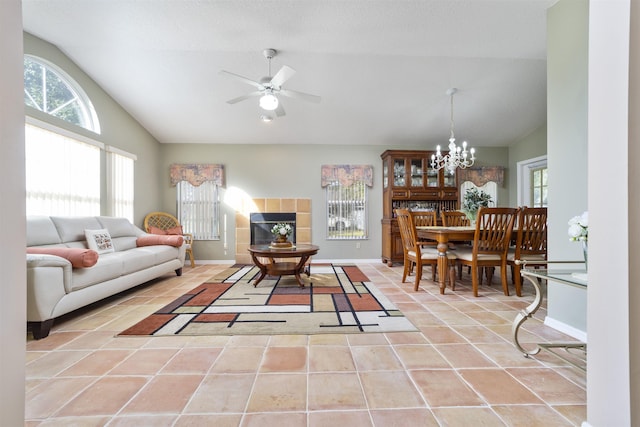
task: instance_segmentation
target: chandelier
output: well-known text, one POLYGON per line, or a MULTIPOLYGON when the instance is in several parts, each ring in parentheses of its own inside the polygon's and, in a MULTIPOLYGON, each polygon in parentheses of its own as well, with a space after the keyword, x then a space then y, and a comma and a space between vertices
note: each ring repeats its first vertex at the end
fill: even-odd
POLYGON ((450 119, 450 135, 448 148, 449 150, 448 154, 442 155, 440 145, 437 146, 435 154, 431 156, 431 167, 436 170, 444 169, 454 175, 456 168, 460 168, 464 169, 473 165, 475 160, 475 152, 474 148, 467 149, 467 142, 463 141, 461 146, 457 146, 455 142, 453 112, 453 95, 457 92, 457 88, 451 88, 446 92, 450 97, 451 110, 450 119))

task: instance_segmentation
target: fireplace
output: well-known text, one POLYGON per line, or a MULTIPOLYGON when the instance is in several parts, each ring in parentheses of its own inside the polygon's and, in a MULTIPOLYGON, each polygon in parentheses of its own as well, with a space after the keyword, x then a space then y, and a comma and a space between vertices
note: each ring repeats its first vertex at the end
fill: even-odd
POLYGON ((290 240, 294 243, 296 242, 296 212, 291 212, 289 213, 286 212, 282 213, 250 213, 250 245, 270 244, 273 241, 274 237, 271 232, 272 227, 277 223, 287 223, 292 226, 293 230, 290 240))

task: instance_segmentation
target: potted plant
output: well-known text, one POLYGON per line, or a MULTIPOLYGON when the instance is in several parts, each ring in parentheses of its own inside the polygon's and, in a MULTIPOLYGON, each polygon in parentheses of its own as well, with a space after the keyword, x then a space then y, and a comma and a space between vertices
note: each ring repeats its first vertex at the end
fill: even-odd
POLYGON ((461 211, 466 214, 466 215, 472 223, 475 222, 479 208, 482 206, 487 207, 493 202, 491 196, 487 193, 483 191, 476 188, 472 188, 467 190, 463 197, 463 199, 461 211))
POLYGON ((276 223, 271 230, 271 232, 275 238, 275 242, 273 243, 280 244, 291 244, 288 241, 288 237, 292 234, 293 228, 290 224, 286 223, 276 223))

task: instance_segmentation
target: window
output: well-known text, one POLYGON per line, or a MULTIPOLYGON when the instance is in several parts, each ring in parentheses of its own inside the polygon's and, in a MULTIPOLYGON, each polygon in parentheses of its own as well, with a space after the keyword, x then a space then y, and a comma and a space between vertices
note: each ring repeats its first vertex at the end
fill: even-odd
POLYGON ((336 181, 325 187, 327 204, 327 239, 364 239, 368 238, 367 209, 367 187, 363 181, 355 181, 349 185, 343 185, 336 181))
POLYGON ((182 226, 184 232, 193 234, 194 240, 220 240, 219 228, 220 208, 218 185, 211 181, 206 181, 198 186, 193 185, 187 181, 180 181, 176 184, 177 190, 177 206, 178 218, 182 226))
POLYGON ((24 93, 25 105, 97 133, 100 133, 100 126, 94 108, 85 93, 77 83, 54 65, 40 58, 24 55, 24 93))
POLYGON ((134 209, 134 163, 136 159, 135 155, 119 150, 114 147, 107 147, 107 201, 109 215, 126 218, 133 223, 134 209))
POLYGON ((533 207, 547 207, 547 194, 548 190, 547 179, 547 167, 540 167, 542 168, 531 169, 531 199, 533 207))
POLYGON ((100 214, 100 151, 102 144, 61 129, 42 123, 36 126, 34 120, 30 119, 25 128, 26 211, 28 215, 92 216, 100 214))

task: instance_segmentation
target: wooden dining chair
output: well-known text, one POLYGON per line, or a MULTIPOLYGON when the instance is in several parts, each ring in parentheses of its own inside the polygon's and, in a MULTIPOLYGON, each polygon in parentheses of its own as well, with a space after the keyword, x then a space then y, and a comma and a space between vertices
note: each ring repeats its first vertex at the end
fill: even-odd
POLYGON ((185 253, 189 257, 191 267, 194 268, 195 264, 192 246, 193 242, 193 235, 189 233, 184 233, 181 225, 176 217, 166 212, 151 212, 145 216, 143 225, 146 232, 152 234, 178 234, 183 236, 186 247, 185 253))
MULTIPOLYGON (((415 227, 430 226, 437 226, 437 215, 435 211, 415 211, 411 210, 410 214, 412 217, 413 223, 415 227)), ((429 246, 437 246, 437 242, 430 240, 419 239, 420 244, 424 247, 429 246)))
POLYGON ((516 295, 521 296, 522 281, 521 272, 521 266, 514 261, 519 260, 527 260, 527 267, 537 268, 546 264, 536 264, 536 261, 547 261, 547 207, 534 208, 526 207, 521 207, 518 214, 516 231, 516 243, 514 248, 509 250, 507 257, 507 264, 511 267, 512 281, 515 285, 516 295))
POLYGON ((470 221, 467 216, 463 212, 457 211, 441 211, 442 226, 470 226, 470 221))
MULTIPOLYGON (((438 257, 438 253, 435 247, 422 247, 418 239, 415 226, 411 212, 406 209, 396 209, 395 211, 403 246, 404 260, 404 266, 402 282, 403 284, 415 265, 415 278, 414 291, 418 291, 424 265, 430 265, 432 272, 432 280, 436 281, 436 274, 438 257)), ((447 257, 450 263, 449 275, 450 281, 450 285, 453 291, 455 284, 455 254, 447 253, 447 257)))
POLYGON ((477 216, 475 233, 472 248, 459 247, 456 251, 458 265, 464 265, 471 266, 472 285, 474 296, 478 297, 478 289, 482 276, 479 272, 481 268, 486 269, 488 282, 491 283, 493 267, 499 267, 504 295, 509 295, 507 276, 507 265, 506 261, 512 232, 518 209, 514 208, 503 208, 481 207, 477 216))

